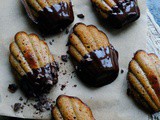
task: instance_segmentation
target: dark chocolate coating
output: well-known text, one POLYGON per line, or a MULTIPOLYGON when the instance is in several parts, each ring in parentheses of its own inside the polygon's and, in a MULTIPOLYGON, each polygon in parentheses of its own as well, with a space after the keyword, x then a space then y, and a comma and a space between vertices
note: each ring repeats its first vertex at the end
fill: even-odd
POLYGON ((114 0, 117 5, 113 7, 112 6, 112 11, 109 11, 108 14, 107 22, 108 24, 109 25, 114 28, 120 28, 124 26, 129 23, 136 21, 140 16, 140 12, 137 2, 137 0, 114 0))
POLYGON ((136 0, 115 0, 115 1, 117 4, 118 5, 114 7, 112 12, 110 14, 109 12, 108 22, 115 28, 120 28, 127 24, 132 22, 136 20, 140 17, 140 11, 138 6, 136 2, 138 1, 136 0))
POLYGON ((117 77, 119 72, 118 55, 118 52, 112 47, 114 46, 110 46, 105 48, 101 48, 98 50, 94 50, 96 51, 91 52, 85 56, 84 56, 82 61, 79 64, 75 59, 74 62, 75 68, 78 76, 82 81, 90 86, 97 87, 103 86, 109 84, 114 81, 117 77))
POLYGON ((38 25, 38 27, 43 34, 47 34, 54 33, 60 31, 60 30, 65 28, 74 21, 73 9, 72 8, 72 3, 69 4, 69 5, 65 2, 61 2, 57 4, 54 4, 50 7, 46 7, 41 11, 37 12, 38 16, 34 16, 34 13, 31 12, 30 8, 27 3, 23 0, 21 0, 24 6, 29 17, 34 23, 38 25))
POLYGON ((39 11, 38 13, 39 15, 38 19, 41 31, 46 33, 52 31, 52 32, 55 31, 66 28, 69 24, 71 24, 74 20, 73 12, 71 3, 70 2, 70 7, 67 3, 61 2, 59 4, 55 4, 50 8, 44 8, 44 10, 43 11, 39 11))
POLYGON ((23 76, 19 81, 20 86, 22 90, 23 90, 27 97, 38 97, 43 94, 46 93, 48 93, 54 84, 56 84, 58 80, 58 76, 57 71, 58 73, 58 67, 56 62, 52 62, 54 63, 50 63, 43 67, 38 69, 33 69, 33 73, 27 73, 27 75, 23 76))

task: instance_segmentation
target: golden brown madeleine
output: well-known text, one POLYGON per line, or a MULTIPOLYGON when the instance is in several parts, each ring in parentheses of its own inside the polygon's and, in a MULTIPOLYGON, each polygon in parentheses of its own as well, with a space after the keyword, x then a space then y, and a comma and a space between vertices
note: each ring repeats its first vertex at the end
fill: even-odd
POLYGON ((73 13, 71 0, 21 0, 21 1, 24 6, 27 13, 29 17, 39 28, 42 33, 47 35, 48 34, 55 32, 60 31, 60 29, 64 29, 65 28, 74 21, 74 17, 73 13))
POLYGON ((98 30, 95 26, 91 25, 87 26, 83 23, 79 23, 75 25, 73 29, 73 33, 70 34, 69 39, 70 44, 69 48, 69 52, 71 56, 72 59, 73 57, 73 63, 76 70, 78 76, 81 80, 89 85, 94 86, 102 86, 110 83, 114 81, 117 77, 119 72, 118 57, 118 53, 114 48, 109 42, 107 37, 102 31, 98 30))
POLYGON ((15 41, 10 44, 10 51, 9 60, 12 66, 16 71, 20 77, 20 80, 18 80, 20 86, 25 93, 27 97, 34 97, 40 95, 44 93, 48 93, 53 85, 57 83, 58 77, 58 73, 57 75, 58 68, 57 64, 54 60, 53 55, 51 54, 49 49, 45 41, 40 40, 38 36, 34 34, 28 34, 24 32, 18 32, 15 36, 15 41))
POLYGON ((129 66, 128 78, 129 88, 129 95, 130 95, 140 104, 147 110, 151 112, 156 112, 160 110, 160 61, 158 57, 154 54, 149 54, 144 51, 140 50, 135 53, 134 57, 130 63, 129 66))
POLYGON ((93 6, 102 17, 107 20, 107 23, 111 26, 115 28, 120 28, 127 24, 132 22, 136 20, 140 17, 140 12, 137 2, 137 0, 91 0, 91 1, 93 5, 93 6))
POLYGON ((52 110, 52 114, 53 120, 95 120, 92 114, 92 112, 90 108, 78 98, 77 97, 73 97, 64 95, 60 95, 57 99, 56 101, 56 105, 54 106, 52 110))

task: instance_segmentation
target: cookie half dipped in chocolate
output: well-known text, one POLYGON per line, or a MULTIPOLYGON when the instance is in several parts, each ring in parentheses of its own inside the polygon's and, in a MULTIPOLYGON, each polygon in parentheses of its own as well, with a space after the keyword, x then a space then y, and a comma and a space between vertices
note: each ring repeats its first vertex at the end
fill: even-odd
POLYGON ((45 93, 48 93, 54 84, 56 84, 58 80, 58 73, 57 75, 58 68, 57 64, 54 60, 53 55, 51 54, 49 49, 47 45, 44 41, 40 40, 38 36, 34 34, 28 34, 24 32, 20 32, 15 35, 15 41, 10 44, 10 51, 9 60, 12 66, 16 71, 17 75, 21 78, 18 81, 19 84, 22 89, 28 98, 29 97, 36 97, 45 93))
POLYGON ((68 96, 64 95, 60 95, 57 99, 56 101, 56 105, 54 106, 52 110, 52 114, 53 120, 95 120, 92 113, 91 109, 84 103, 78 98, 76 97, 68 96))
POLYGON ((152 113, 156 112, 160 110, 160 59, 154 54, 149 54, 144 51, 141 50, 136 52, 133 59, 132 60, 129 64, 128 81, 129 88, 128 89, 128 94, 133 97, 134 100, 141 105, 141 107, 148 111, 152 113))
POLYGON ((23 4, 30 19, 36 24, 37 24, 41 32, 46 35, 47 34, 55 33, 56 32, 60 31, 65 28, 74 21, 74 17, 73 13, 72 4, 70 0, 21 0, 23 4))
POLYGON ((73 33, 70 34, 69 39, 70 44, 69 48, 69 52, 71 56, 76 72, 79 78, 85 83, 91 86, 103 86, 112 82, 117 78, 119 72, 118 57, 118 53, 114 48, 109 42, 107 36, 102 31, 98 30, 95 26, 91 25, 87 26, 85 24, 79 23, 75 25, 73 29, 73 33))
POLYGON ((137 20, 140 16, 140 11, 138 5, 137 0, 91 0, 91 1, 93 5, 93 6, 101 16, 105 19, 106 19, 106 20, 108 24, 109 25, 114 28, 120 28, 127 24, 137 20))

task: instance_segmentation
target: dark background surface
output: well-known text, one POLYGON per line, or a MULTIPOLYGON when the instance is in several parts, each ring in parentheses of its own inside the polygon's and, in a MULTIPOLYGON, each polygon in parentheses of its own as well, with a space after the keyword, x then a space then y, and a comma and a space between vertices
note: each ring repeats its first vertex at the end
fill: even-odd
MULTIPOLYGON (((160 0, 147 0, 147 5, 149 10, 152 14, 156 22, 160 25, 160 0)), ((21 119, 13 118, 1 117, 0 116, 0 120, 23 120, 21 119)))

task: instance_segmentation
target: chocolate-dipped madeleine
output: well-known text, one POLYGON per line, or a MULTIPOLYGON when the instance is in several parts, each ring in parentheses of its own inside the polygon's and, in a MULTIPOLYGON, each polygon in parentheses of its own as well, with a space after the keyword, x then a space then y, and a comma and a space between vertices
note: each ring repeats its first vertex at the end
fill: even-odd
POLYGON ((105 19, 106 19, 107 23, 114 28, 120 28, 127 24, 137 20, 140 16, 140 11, 138 5, 137 0, 91 0, 92 3, 94 8, 96 9, 98 13, 100 13, 101 16, 105 19))
POLYGON ((9 60, 12 66, 16 71, 20 77, 21 78, 17 81, 20 85, 20 86, 28 98, 29 97, 36 97, 44 93, 48 93, 54 84, 56 84, 58 79, 58 73, 57 75, 58 68, 57 64, 54 60, 53 55, 51 54, 49 49, 45 41, 40 40, 38 36, 34 34, 28 34, 24 32, 18 32, 15 36, 15 41, 13 41, 10 45, 10 51, 9 60))
POLYGON ((110 83, 114 81, 117 77, 119 72, 118 57, 118 53, 110 43, 106 35, 102 31, 98 30, 95 26, 91 25, 87 26, 83 23, 79 23, 75 25, 73 29, 73 33, 70 34, 69 39, 70 44, 69 48, 69 52, 71 56, 74 65, 78 76, 84 83, 86 83, 91 86, 96 86, 96 87, 105 85, 110 83))
POLYGON ((73 13, 71 0, 21 0, 23 4, 30 19, 36 24, 37 24, 40 30, 43 34, 49 34, 55 32, 60 31, 60 30, 65 28, 74 21, 74 17, 73 13))
POLYGON ((160 66, 160 59, 154 54, 149 54, 144 51, 140 50, 135 53, 134 57, 129 64, 128 81, 129 86, 128 91, 129 95, 131 95, 137 103, 138 103, 146 110, 152 113, 156 112, 160 110, 160 66))
POLYGON ((57 99, 56 101, 56 105, 54 106, 52 110, 52 114, 53 120, 95 120, 92 113, 91 109, 84 103, 78 98, 76 97, 68 96, 64 95, 60 95, 57 99))

